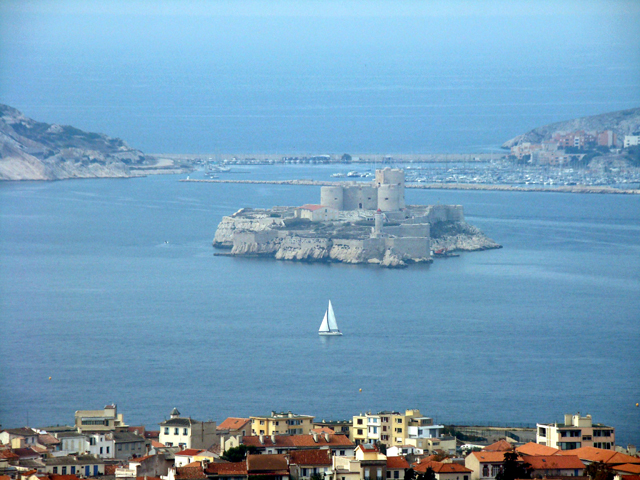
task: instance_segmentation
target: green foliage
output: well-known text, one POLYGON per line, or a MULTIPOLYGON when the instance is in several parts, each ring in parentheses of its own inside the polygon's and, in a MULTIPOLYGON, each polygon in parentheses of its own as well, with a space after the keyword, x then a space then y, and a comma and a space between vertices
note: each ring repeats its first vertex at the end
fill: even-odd
POLYGON ((242 444, 237 447, 233 447, 225 451, 222 456, 223 459, 233 463, 240 462, 245 459, 247 454, 253 454, 257 453, 257 448, 253 446, 248 446, 242 444))
POLYGON ((310 476, 310 480, 324 480, 324 476, 317 473, 310 476))
POLYGON ((422 478, 421 480, 436 480, 436 476, 434 470, 430 467, 428 467, 422 478))
POLYGON ((585 474, 592 480, 613 480, 614 476, 613 472, 609 466, 601 462, 595 462, 588 465, 585 470, 585 474))
POLYGON ((386 444, 380 442, 376 442, 377 446, 381 454, 386 455, 387 449, 387 448, 386 444))
POLYGON ((631 146, 624 150, 626 157, 632 165, 636 167, 640 167, 640 146, 631 146))
POLYGON ((504 461, 502 470, 496 475, 496 480, 506 480, 527 479, 531 478, 532 469, 531 465, 519 459, 519 454, 515 452, 506 452, 504 455, 504 461))

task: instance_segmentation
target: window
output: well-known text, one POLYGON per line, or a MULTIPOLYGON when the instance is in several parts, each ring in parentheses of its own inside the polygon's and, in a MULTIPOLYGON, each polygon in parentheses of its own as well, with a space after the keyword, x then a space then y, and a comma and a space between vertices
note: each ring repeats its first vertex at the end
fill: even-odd
POLYGON ((399 471, 397 470, 396 469, 393 473, 393 477, 394 479, 398 479, 399 477, 399 471))
POLYGON ((358 435, 362 435, 363 433, 363 429, 358 429, 357 432, 358 435))
POLYGON ((370 477, 370 468, 365 468, 364 471, 364 475, 366 479, 369 479, 370 477))
POLYGON ((106 448, 106 453, 109 454, 110 452, 110 448, 108 445, 106 448))
POLYGON ((360 425, 364 424, 363 423, 363 420, 360 418, 357 419, 357 424, 360 425))
POLYGON ((264 425, 264 420, 260 420, 260 425, 264 425))
POLYGON ((100 447, 99 452, 101 454, 103 454, 103 447, 100 447))
POLYGON ((165 433, 165 435, 169 435, 169 427, 165 427, 164 435, 165 433))
POLYGON ((183 430, 183 435, 188 435, 188 430, 189 429, 185 428, 183 430))
MULTIPOLYGON (((118 444, 118 451, 122 451, 122 444, 118 444)), ((169 445, 168 442, 167 445, 169 445)))
POLYGON ((67 468, 68 467, 64 466, 62 468, 62 475, 66 475, 67 473, 67 468))
POLYGON ((76 470, 75 466, 71 466, 71 474, 75 474, 76 470))
POLYGON ((125 450, 129 450, 129 444, 125 444, 125 450))
POLYGON ((179 428, 176 427, 174 430, 174 435, 179 435, 179 428))
POLYGON ((491 475, 492 477, 496 477, 500 470, 500 466, 494 465, 492 465, 491 471, 491 475))
POLYGON ((389 479, 391 478, 391 473, 388 469, 387 471, 386 478, 389 479))
POLYGON ((484 465, 483 470, 483 477, 488 477, 489 475, 489 469, 488 465, 484 465))
POLYGON ((377 478, 378 480, 382 480, 383 476, 382 472, 382 468, 377 468, 377 478))
POLYGON ((58 473, 58 468, 59 467, 55 466, 53 468, 53 473, 56 474, 58 473))
POLYGON ((402 423, 402 419, 400 418, 396 418, 396 423, 400 424, 402 423))
POLYGON ((345 450, 340 450, 340 456, 345 456, 345 450))
POLYGON ((546 437, 546 428, 540 427, 539 426, 538 435, 541 437, 546 437))
POLYGON ((397 433, 402 433, 402 428, 396 428, 395 431, 397 433))

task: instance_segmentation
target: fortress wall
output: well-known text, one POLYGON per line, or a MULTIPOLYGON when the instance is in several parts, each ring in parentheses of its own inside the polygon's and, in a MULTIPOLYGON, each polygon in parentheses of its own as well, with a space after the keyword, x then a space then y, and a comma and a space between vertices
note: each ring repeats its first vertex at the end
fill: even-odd
POLYGON ((378 208, 377 203, 377 196, 375 188, 371 185, 347 185, 343 187, 343 210, 354 210, 361 209, 374 210, 378 208))
POLYGON ((387 247, 392 249, 392 252, 400 256, 407 256, 415 259, 426 258, 430 258, 430 239, 422 237, 405 237, 401 238, 388 238, 384 239, 387 247))
POLYGON ((428 213, 429 223, 434 223, 447 221, 450 222, 460 222, 464 221, 463 207, 460 205, 432 205, 428 213))
POLYGON ((430 237, 430 225, 427 223, 420 224, 406 224, 395 226, 383 227, 383 233, 396 236, 403 237, 430 237))
POLYGON ((326 206, 333 208, 337 210, 344 210, 344 190, 342 186, 322 186, 321 189, 321 199, 320 204, 326 206))

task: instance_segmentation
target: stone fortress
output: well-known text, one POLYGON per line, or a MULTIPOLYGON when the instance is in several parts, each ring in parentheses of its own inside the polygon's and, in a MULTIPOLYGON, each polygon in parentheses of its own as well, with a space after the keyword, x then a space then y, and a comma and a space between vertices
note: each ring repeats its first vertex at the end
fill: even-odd
POLYGON ((224 217, 215 234, 213 245, 218 248, 231 248, 229 255, 272 256, 278 259, 309 261, 326 261, 377 264, 388 267, 403 267, 410 263, 431 262, 434 247, 440 251, 481 250, 501 247, 464 221, 463 207, 459 205, 406 205, 404 170, 386 168, 376 171, 374 182, 344 182, 321 187, 320 204, 297 207, 275 207, 271 209, 242 209, 230 216, 224 217))

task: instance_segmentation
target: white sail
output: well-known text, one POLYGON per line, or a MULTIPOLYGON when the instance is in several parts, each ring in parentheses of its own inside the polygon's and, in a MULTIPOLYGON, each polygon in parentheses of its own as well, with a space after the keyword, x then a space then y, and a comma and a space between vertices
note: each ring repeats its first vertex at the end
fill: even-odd
POLYGON ((319 332, 329 332, 330 330, 328 322, 328 316, 326 311, 323 320, 319 329, 319 332))
POLYGON ((328 326, 330 331, 339 331, 334 313, 331 302, 329 299, 328 311, 327 309, 328 315, 328 326))

